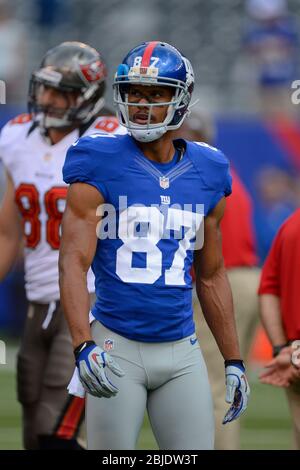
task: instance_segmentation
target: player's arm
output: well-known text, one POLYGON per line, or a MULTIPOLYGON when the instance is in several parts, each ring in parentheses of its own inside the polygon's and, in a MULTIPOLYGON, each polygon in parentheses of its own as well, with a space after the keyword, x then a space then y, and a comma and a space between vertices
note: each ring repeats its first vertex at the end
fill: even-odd
POLYGON ((90 185, 82 183, 74 183, 69 187, 67 197, 66 207, 63 218, 62 225, 62 235, 59 260, 60 284, 61 299, 72 337, 74 348, 85 341, 92 340, 90 329, 89 322, 90 299, 87 287, 87 273, 94 257, 97 242, 96 227, 100 219, 96 214, 97 207, 104 202, 103 198, 97 189, 90 185))
POLYGON ((204 244, 202 249, 195 251, 194 264, 196 279, 196 288, 198 297, 206 320, 211 330, 218 345, 219 349, 225 360, 236 359, 240 359, 240 354, 233 310, 233 304, 231 290, 224 264, 222 252, 222 245, 220 228, 220 224, 225 208, 225 198, 223 198, 209 215, 205 218, 204 225, 204 244))
POLYGON ((21 217, 19 213, 18 208, 15 202, 15 194, 14 185, 11 176, 7 173, 6 191, 0 208, 0 254, 1 252, 0 261, 0 281, 4 279, 4 278, 12 267, 18 255, 22 240, 22 230, 21 217))
POLYGON ((112 357, 105 352, 93 341, 89 324, 90 299, 87 287, 87 274, 95 254, 97 242, 96 227, 100 217, 96 215, 97 207, 104 203, 104 199, 95 187, 84 183, 74 183, 69 187, 66 208, 63 219, 61 244, 59 262, 61 299, 72 337, 76 362, 80 379, 86 391, 92 395, 108 398, 117 394, 118 388, 108 380, 105 371, 107 367, 120 378, 124 373, 112 357))
POLYGON ((204 245, 202 249, 195 252, 195 261, 196 287, 199 300, 206 320, 212 332, 225 361, 226 402, 230 403, 231 405, 223 420, 223 425, 236 419, 246 410, 250 391, 249 385, 245 375, 245 369, 242 359, 241 361, 234 316, 232 296, 230 286, 224 266, 220 227, 220 223, 224 213, 225 205, 225 198, 223 198, 209 215, 205 218, 204 225, 204 245))

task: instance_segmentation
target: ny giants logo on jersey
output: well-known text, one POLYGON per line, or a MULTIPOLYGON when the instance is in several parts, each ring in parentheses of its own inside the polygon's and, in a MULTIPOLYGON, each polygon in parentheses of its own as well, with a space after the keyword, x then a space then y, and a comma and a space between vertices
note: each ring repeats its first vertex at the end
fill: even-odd
POLYGON ((161 204, 152 204, 149 206, 142 204, 136 204, 128 206, 127 196, 119 196, 119 203, 117 208, 111 204, 102 204, 97 208, 96 215, 103 218, 98 224, 96 230, 97 236, 100 240, 111 239, 120 239, 126 244, 129 240, 133 242, 157 245, 160 240, 178 240, 181 249, 190 250, 197 250, 203 248, 204 238, 204 204, 196 204, 196 208, 191 204, 175 204, 171 205, 170 196, 160 196, 161 200, 161 204))
POLYGON ((161 200, 161 204, 165 204, 170 205, 170 196, 166 196, 162 195, 160 196, 161 200))

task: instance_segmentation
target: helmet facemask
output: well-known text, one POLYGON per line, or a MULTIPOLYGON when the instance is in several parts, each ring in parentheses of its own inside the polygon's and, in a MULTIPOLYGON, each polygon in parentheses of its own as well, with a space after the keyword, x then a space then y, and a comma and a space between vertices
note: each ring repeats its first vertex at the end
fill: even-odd
POLYGON ((158 139, 168 131, 178 129, 189 112, 189 105, 192 89, 189 83, 166 77, 151 77, 153 67, 148 68, 147 74, 135 73, 135 70, 131 71, 125 64, 121 64, 116 74, 113 86, 114 90, 114 102, 117 108, 120 123, 125 126, 136 140, 150 142, 158 139), (173 89, 174 93, 171 101, 165 102, 143 104, 137 103, 129 103, 128 98, 128 85, 162 86, 166 86, 173 89), (143 125, 132 122, 129 117, 130 115, 129 110, 129 106, 148 108, 148 122, 143 125), (163 122, 153 124, 150 122, 152 109, 157 106, 161 107, 164 106, 168 107, 166 116, 163 122))
POLYGON ((52 70, 41 69, 33 74, 30 82, 28 106, 33 118, 42 128, 47 129, 51 128, 64 129, 75 127, 90 121, 91 118, 97 114, 104 105, 104 100, 103 96, 105 84, 93 84, 88 87, 80 89, 64 86, 55 83, 55 77, 59 78, 60 73, 52 70), (56 108, 46 105, 39 104, 39 96, 42 92, 42 87, 49 87, 60 91, 65 94, 66 101, 70 101, 69 93, 73 93, 76 97, 75 102, 69 103, 66 109, 56 108))

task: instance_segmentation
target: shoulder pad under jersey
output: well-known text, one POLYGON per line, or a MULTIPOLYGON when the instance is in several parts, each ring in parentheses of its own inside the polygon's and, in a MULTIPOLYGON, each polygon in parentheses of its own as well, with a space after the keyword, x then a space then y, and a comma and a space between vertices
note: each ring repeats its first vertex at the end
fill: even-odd
POLYGON ((28 133, 33 123, 29 114, 23 114, 14 118, 6 123, 3 127, 0 132, 0 158, 3 162, 7 169, 10 169, 10 166, 14 164, 15 158, 15 149, 23 145, 26 140, 28 136, 28 133))
POLYGON ((1 142, 3 142, 3 146, 5 143, 9 143, 14 140, 21 135, 26 136, 33 123, 32 119, 30 114, 21 114, 10 120, 1 128, 0 134, 1 142))
POLYGON ((122 174, 125 160, 124 155, 126 152, 126 145, 125 141, 127 135, 123 136, 108 134, 93 134, 93 135, 82 137, 70 147, 67 153, 65 163, 63 169, 63 178, 66 183, 70 184, 76 182, 85 182, 97 186, 97 183, 102 183, 116 178, 122 174))
POLYGON ((232 179, 229 170, 229 162, 225 155, 219 150, 205 143, 199 142, 187 142, 187 148, 188 154, 198 172, 203 184, 209 188, 214 189, 219 192, 223 192, 226 197, 231 194, 232 179))

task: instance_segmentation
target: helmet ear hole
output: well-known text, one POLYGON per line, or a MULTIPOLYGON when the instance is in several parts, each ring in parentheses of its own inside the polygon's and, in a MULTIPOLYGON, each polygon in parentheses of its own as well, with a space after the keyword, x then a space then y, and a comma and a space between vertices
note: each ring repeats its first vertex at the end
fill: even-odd
POLYGON ((128 95, 129 91, 129 85, 127 84, 120 84, 119 90, 121 95, 124 97, 127 95, 128 95))

